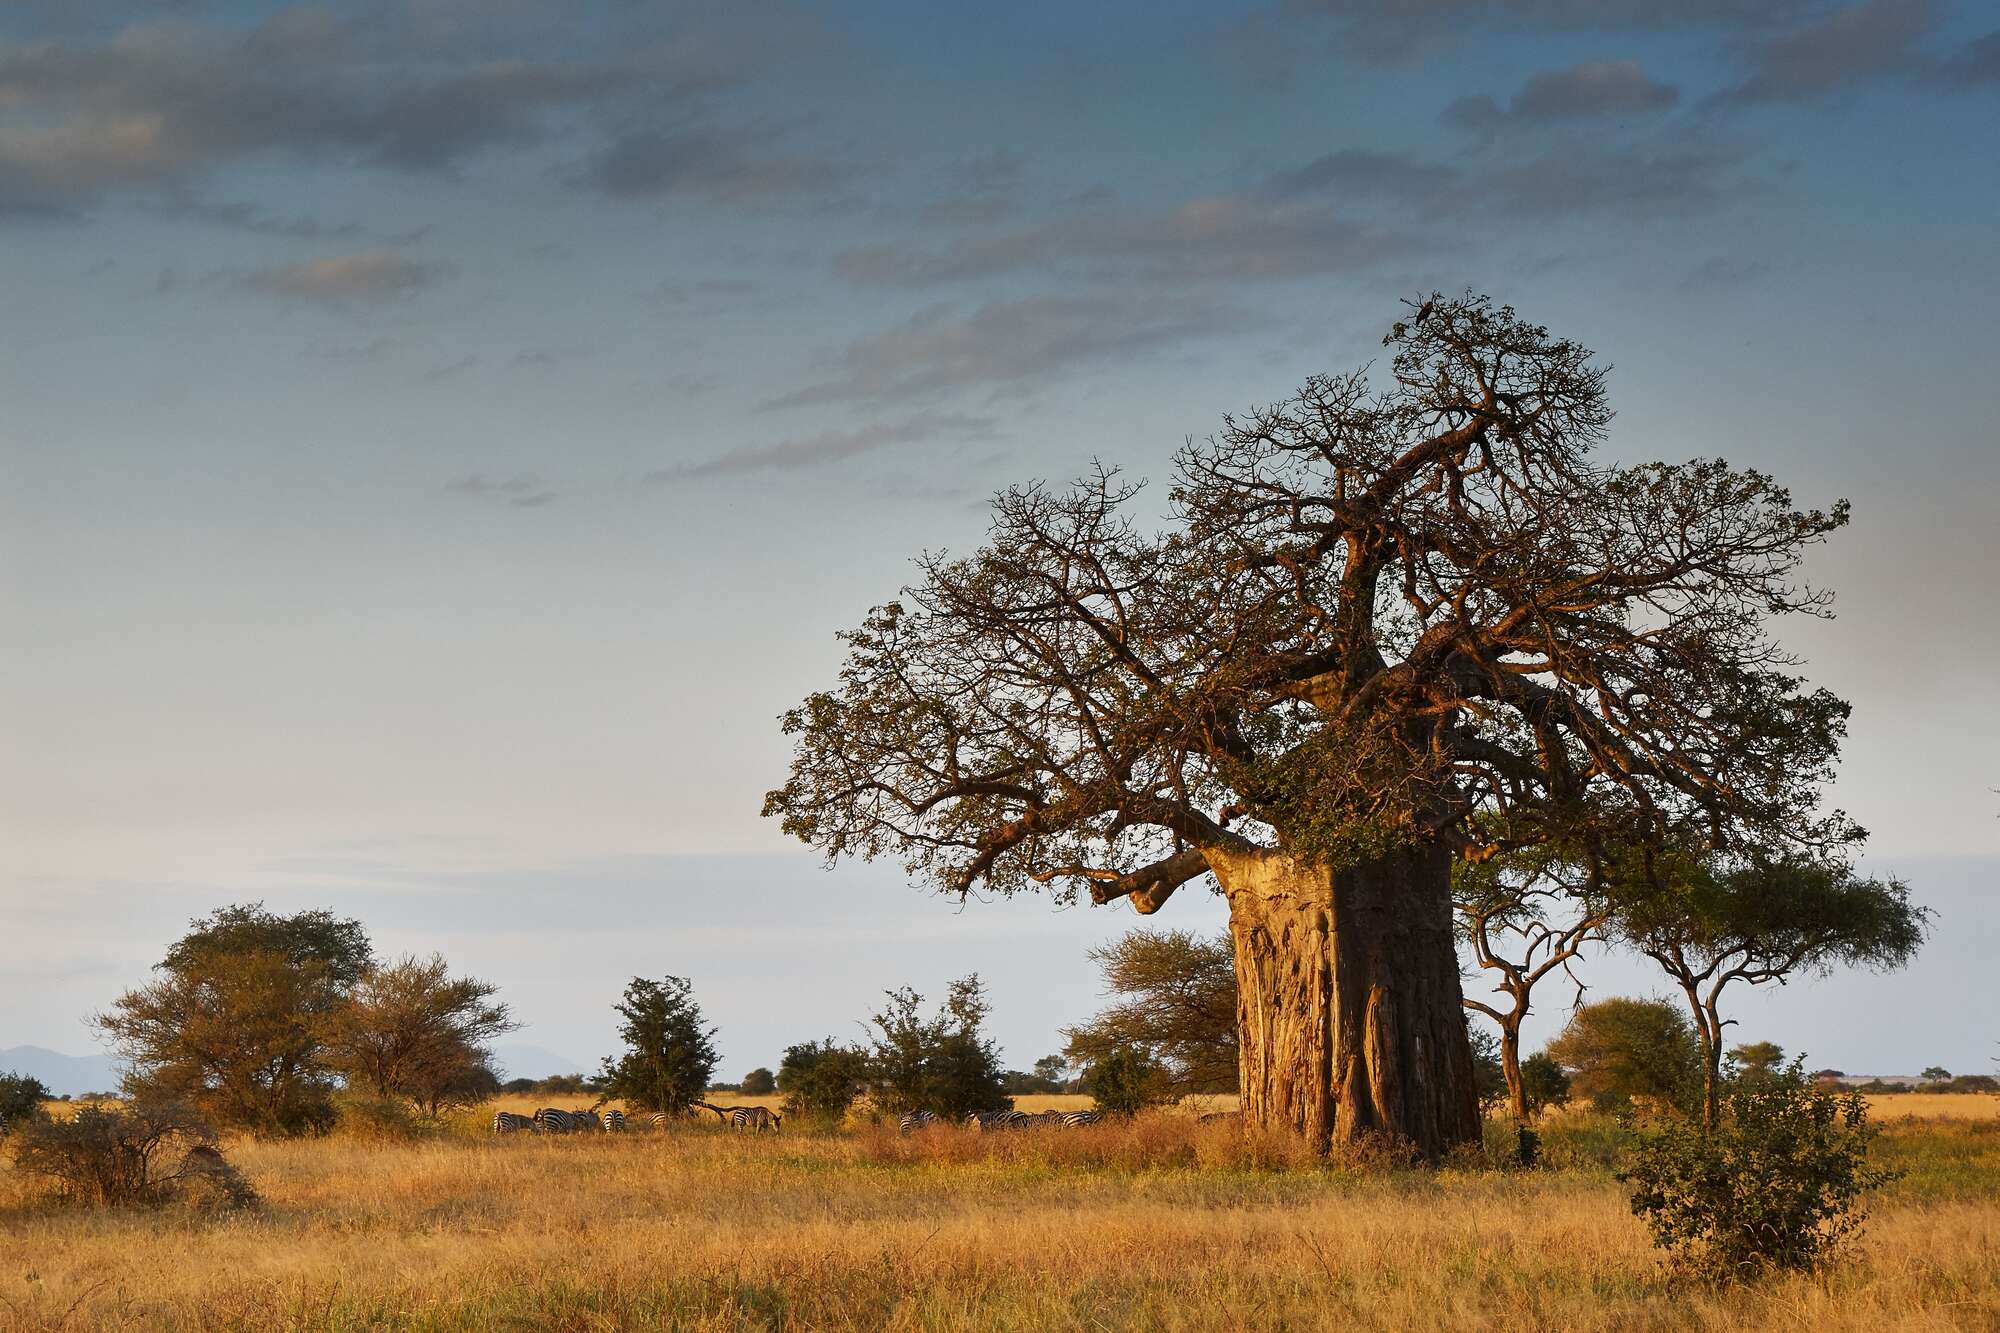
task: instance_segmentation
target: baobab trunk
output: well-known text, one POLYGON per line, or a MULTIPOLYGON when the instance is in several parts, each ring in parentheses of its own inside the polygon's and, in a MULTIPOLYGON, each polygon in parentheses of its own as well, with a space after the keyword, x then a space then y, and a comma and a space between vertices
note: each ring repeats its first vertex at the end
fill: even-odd
POLYGON ((1479 1120, 1452 928, 1448 853, 1415 851, 1334 871, 1274 850, 1209 858, 1229 901, 1238 988, 1241 1105, 1246 1122, 1293 1128, 1319 1149, 1374 1138, 1398 1139, 1431 1160, 1479 1137, 1479 1120))

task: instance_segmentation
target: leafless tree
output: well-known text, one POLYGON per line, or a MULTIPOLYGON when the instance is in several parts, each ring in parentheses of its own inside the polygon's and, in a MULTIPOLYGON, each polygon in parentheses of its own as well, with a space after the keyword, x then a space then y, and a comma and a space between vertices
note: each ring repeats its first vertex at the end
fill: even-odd
POLYGON ((1051 886, 1156 912, 1180 886, 1211 874, 1228 900, 1239 984, 1240 1084, 1247 1119, 1295 1128, 1317 1145, 1387 1133, 1435 1157, 1479 1132, 1454 945, 1450 865, 1543 841, 1690 831, 1714 846, 1755 839, 1837 844, 1853 835, 1844 817, 1817 808, 1848 710, 1828 693, 1807 691, 1763 630, 1770 616, 1824 612, 1825 597, 1792 581, 1801 551, 1844 523, 1847 509, 1800 510, 1771 478, 1711 460, 1619 467, 1592 461, 1611 416, 1591 353, 1477 297, 1434 298, 1390 331, 1391 373, 1313 378, 1294 399, 1254 412, 1179 454, 1172 521, 1156 532, 1134 520, 1136 490, 1106 468, 1067 491, 1029 485, 997 496, 989 540, 968 558, 924 557, 919 582, 852 631, 839 685, 785 715, 797 746, 790 776, 764 808, 829 856, 900 854, 913 873, 952 893, 1051 886))

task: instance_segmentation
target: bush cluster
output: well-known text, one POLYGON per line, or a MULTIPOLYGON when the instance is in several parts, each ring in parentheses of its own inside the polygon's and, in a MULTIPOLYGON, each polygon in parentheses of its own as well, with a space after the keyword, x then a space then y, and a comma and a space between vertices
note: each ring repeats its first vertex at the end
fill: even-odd
POLYGON ((1736 1082, 1726 1093, 1726 1114, 1712 1131, 1688 1120, 1670 1119, 1641 1136, 1616 1174, 1634 1188, 1631 1205, 1681 1270, 1721 1281, 1751 1278, 1767 1270, 1808 1270, 1820 1265, 1862 1225, 1861 1195, 1893 1178, 1891 1173, 1868 1166, 1868 1149, 1879 1131, 1868 1124, 1865 1099, 1857 1093, 1840 1093, 1814 1084, 1797 1062, 1760 1080, 1736 1082))

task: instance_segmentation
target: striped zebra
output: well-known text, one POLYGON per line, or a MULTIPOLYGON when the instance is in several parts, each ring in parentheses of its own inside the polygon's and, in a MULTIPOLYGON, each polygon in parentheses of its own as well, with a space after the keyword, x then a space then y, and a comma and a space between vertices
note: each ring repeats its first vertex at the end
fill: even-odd
POLYGON ((905 1113, 898 1118, 899 1133, 906 1134, 938 1124, 938 1117, 932 1112, 925 1110, 916 1110, 905 1113))
POLYGON ((729 1115, 729 1125, 735 1129, 748 1129, 754 1132, 760 1132, 766 1129, 776 1132, 780 1131, 781 1117, 767 1108, 760 1106, 732 1108, 729 1115))
POLYGON ((1026 1113, 1016 1110, 988 1112, 970 1112, 966 1120, 967 1127, 979 1131, 1022 1129, 1029 1127, 1033 1122, 1026 1113))
POLYGON ((553 1108, 545 1108, 536 1112, 533 1118, 535 1123, 545 1132, 558 1133, 572 1133, 598 1129, 601 1125, 595 1113, 588 1111, 566 1111, 553 1108))
POLYGON ((538 1128, 536 1119, 531 1116, 516 1114, 502 1110, 495 1113, 493 1121, 493 1132, 497 1134, 520 1132, 536 1132, 538 1128))
POLYGON ((1055 1123, 1064 1128, 1078 1128, 1100 1123, 1103 1119, 1102 1113, 1093 1109, 1082 1110, 1060 1113, 1055 1123))
POLYGON ((623 1132, 627 1127, 627 1118, 621 1109, 608 1109, 603 1113, 602 1126, 605 1132, 623 1132))

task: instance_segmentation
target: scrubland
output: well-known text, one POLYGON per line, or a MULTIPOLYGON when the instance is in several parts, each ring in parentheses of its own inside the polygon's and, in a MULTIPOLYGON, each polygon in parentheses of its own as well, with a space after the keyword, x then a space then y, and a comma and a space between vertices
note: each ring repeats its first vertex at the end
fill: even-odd
MULTIPOLYGON (((1543 1168, 1507 1170, 1498 1127, 1491 1152, 1431 1173, 1368 1161, 1307 1162, 1285 1141, 1168 1113, 1085 1129, 985 1135, 945 1128, 903 1138, 884 1128, 749 1137, 706 1126, 619 1136, 493 1138, 471 1114, 417 1140, 344 1134, 312 1141, 233 1143, 229 1153, 264 1195, 260 1209, 227 1217, 168 1211, 73 1212, 38 1201, 27 1183, 0 1167, 0 1320, 8 1329, 1083 1329, 1550 1328, 1573 1329, 1976 1329, 2000 1327, 2000 1098, 1936 1096, 1937 1107, 1880 1098, 1882 1161, 1906 1173, 1875 1200, 1868 1228, 1845 1262, 1827 1273, 1744 1289, 1705 1289, 1667 1274, 1607 1168, 1616 1129, 1587 1114, 1547 1122, 1543 1168)), ((1077 1102, 1022 1098, 1023 1110, 1077 1102)), ((507 1098, 514 1110, 548 1098, 507 1098)))

